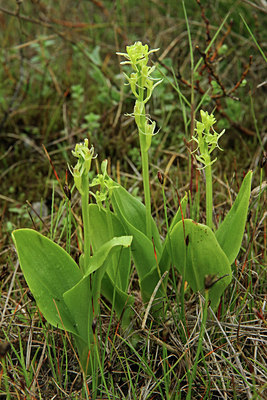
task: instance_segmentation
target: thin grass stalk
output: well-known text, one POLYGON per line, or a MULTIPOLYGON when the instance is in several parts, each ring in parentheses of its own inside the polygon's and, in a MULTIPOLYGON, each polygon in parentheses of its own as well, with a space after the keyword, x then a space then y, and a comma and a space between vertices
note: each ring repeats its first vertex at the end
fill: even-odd
POLYGON ((66 239, 66 251, 70 254, 71 236, 71 203, 67 197, 66 199, 66 203, 67 217, 67 222, 66 239))
MULTIPOLYGON (((190 102, 191 114, 190 135, 190 139, 192 139, 194 132, 194 118, 195 120, 194 102, 194 59, 192 43, 190 28, 185 5, 183 0, 182 2, 184 15, 185 17, 186 24, 188 36, 189 47, 190 51, 191 69, 191 98, 190 102)), ((191 151, 191 155, 189 158, 189 166, 190 184, 189 189, 192 196, 193 184, 193 171, 194 173, 193 166, 192 144, 190 142, 191 151)))
POLYGON ((253 33, 246 22, 243 16, 241 15, 243 14, 239 14, 243 21, 245 26, 253 40, 262 56, 263 57, 265 62, 267 63, 267 58, 264 52, 259 44, 256 39, 253 33))

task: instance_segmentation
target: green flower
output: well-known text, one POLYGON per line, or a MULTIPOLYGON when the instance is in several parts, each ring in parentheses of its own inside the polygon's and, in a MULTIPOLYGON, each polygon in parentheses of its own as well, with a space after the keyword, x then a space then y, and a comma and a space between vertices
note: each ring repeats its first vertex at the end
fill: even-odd
POLYGON ((127 46, 126 45, 126 49, 127 53, 123 53, 117 52, 117 54, 122 56, 126 58, 128 60, 126 61, 121 62, 121 64, 131 64, 133 69, 136 71, 140 71, 143 65, 144 67, 148 62, 148 55, 160 49, 153 49, 149 51, 148 49, 148 45, 143 45, 139 40, 137 43, 136 41, 133 45, 127 46))
POLYGON ((198 121, 196 123, 196 127, 195 131, 197 132, 197 136, 192 139, 199 145, 195 151, 199 150, 200 155, 196 155, 197 160, 204 164, 204 168, 208 166, 213 164, 217 159, 211 160, 210 155, 217 146, 222 151, 218 144, 219 138, 224 134, 225 130, 220 133, 218 133, 214 130, 213 125, 217 122, 213 114, 209 114, 201 109, 200 113, 202 122, 198 121))
POLYGON ((160 79, 155 79, 151 77, 151 75, 155 69, 155 65, 151 67, 147 65, 149 60, 149 55, 153 52, 160 50, 157 49, 148 50, 148 45, 143 45, 140 41, 133 44, 135 45, 126 46, 127 53, 123 53, 117 52, 118 55, 125 57, 128 61, 122 61, 121 64, 130 64, 135 72, 131 73, 131 75, 124 74, 130 85, 133 93, 136 98, 141 101, 145 104, 150 98, 155 87, 163 81, 160 79), (144 89, 146 89, 146 94, 144 97, 144 89))
POLYGON ((99 208, 106 212, 106 208, 102 205, 107 201, 109 201, 113 188, 119 187, 115 183, 109 176, 107 172, 107 160, 104 160, 101 165, 101 168, 102 174, 98 174, 93 180, 89 187, 92 187, 99 186, 100 190, 98 190, 94 193, 95 192, 90 191, 90 194, 94 197, 99 208))
POLYGON ((89 150, 89 146, 88 139, 85 139, 83 143, 76 144, 75 148, 76 149, 72 151, 72 153, 78 160, 77 164, 73 167, 73 171, 71 171, 72 175, 73 175, 75 184, 80 193, 83 194, 83 187, 82 183, 83 177, 87 177, 91 167, 91 162, 94 157, 94 149, 93 145, 89 150))

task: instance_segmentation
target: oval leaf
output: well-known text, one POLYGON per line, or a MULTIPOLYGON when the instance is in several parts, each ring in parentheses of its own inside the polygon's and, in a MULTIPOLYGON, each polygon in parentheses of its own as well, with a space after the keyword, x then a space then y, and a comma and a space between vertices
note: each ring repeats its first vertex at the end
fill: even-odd
POLYGON ((69 290, 64 293, 63 297, 66 304, 70 310, 75 323, 75 327, 79 335, 83 340, 86 344, 90 345, 91 342, 93 342, 92 328, 93 316, 92 301, 92 297, 90 287, 90 276, 82 278, 78 283, 69 290))
POLYGON ((119 237, 114 237, 110 240, 102 245, 93 255, 90 259, 89 266, 85 272, 85 276, 87 276, 91 274, 100 268, 104 263, 111 252, 115 251, 118 246, 128 247, 130 246, 132 241, 132 237, 130 236, 121 236, 119 237))
MULTIPOLYGON (((124 236, 126 233, 124 228, 115 214, 110 211, 109 213, 101 209, 95 204, 89 204, 90 226, 90 235, 93 252, 97 251, 102 245, 110 240, 115 236, 116 237, 124 236)), ((121 252, 113 253, 112 257, 108 257, 107 263, 106 274, 109 275, 110 280, 122 291, 127 291, 129 283, 130 265, 131 254, 130 253, 130 247, 124 247, 121 252)), ((110 301, 113 299, 107 299, 110 301)))
MULTIPOLYGON (((160 270, 162 274, 170 268, 171 260, 170 253, 171 255, 170 238, 170 231, 171 233, 176 224, 182 220, 182 215, 181 211, 179 207, 177 212, 172 220, 170 227, 164 242, 162 253, 159 263, 160 270)), ((186 208, 188 199, 186 194, 181 201, 182 212, 184 217, 186 213, 186 208)))
MULTIPOLYGON (((128 232, 128 226, 132 226, 136 229, 141 232, 146 236, 146 209, 144 205, 137 199, 127 192, 124 188, 120 186, 116 186, 112 191, 111 201, 115 211, 117 213, 122 223, 127 225, 126 227, 127 233, 132 234, 128 232), (122 216, 124 220, 121 220, 120 216, 122 216)), ((154 220, 151 218, 152 235, 154 243, 158 256, 160 256, 161 252, 161 241, 157 227, 154 220)))
POLYGON ((63 294, 79 282, 82 278, 82 274, 78 266, 67 252, 55 243, 34 230, 28 229, 21 229, 13 231, 12 235, 17 251, 21 268, 27 283, 35 299, 40 310, 49 323, 56 327, 69 331, 76 334, 75 324, 71 316, 70 311, 64 301, 63 294))
POLYGON ((180 273, 190 286, 194 292, 203 290, 205 277, 208 275, 214 275, 218 278, 227 275, 212 286, 209 292, 209 297, 211 301, 211 306, 215 309, 219 303, 220 297, 227 286, 231 282, 232 276, 231 267, 227 257, 221 248, 214 234, 210 228, 204 225, 200 224, 188 219, 178 222, 170 234, 171 246, 171 257, 174 264, 180 273))

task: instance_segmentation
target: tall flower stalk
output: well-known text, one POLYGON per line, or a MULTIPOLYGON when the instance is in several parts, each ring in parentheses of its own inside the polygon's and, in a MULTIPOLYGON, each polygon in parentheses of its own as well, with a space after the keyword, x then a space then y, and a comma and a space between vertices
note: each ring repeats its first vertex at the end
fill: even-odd
POLYGON ((89 222, 89 173, 94 152, 94 148, 92 146, 89 150, 88 139, 85 139, 83 143, 76 144, 75 149, 72 153, 78 160, 77 164, 74 166, 72 174, 73 174, 74 180, 76 187, 81 194, 82 208, 83 229, 84 233, 84 264, 83 266, 84 272, 89 264, 90 260, 90 245, 89 222))
POLYGON ((211 159, 211 154, 213 150, 217 147, 221 150, 223 150, 219 147, 218 142, 219 138, 224 134, 225 130, 224 130, 219 134, 213 129, 213 125, 217 122, 212 113, 209 116, 208 112, 200 111, 201 118, 201 122, 197 121, 195 129, 197 133, 196 137, 193 137, 193 140, 197 142, 198 147, 195 151, 199 150, 199 154, 196 155, 197 160, 203 164, 203 168, 205 168, 206 178, 206 223, 212 230, 213 226, 212 216, 213 210, 213 204, 212 181, 212 171, 211 166, 217 159, 211 159))
POLYGON ((140 42, 136 42, 134 45, 128 46, 126 48, 127 53, 116 53, 124 57, 127 59, 120 64, 130 64, 134 71, 129 75, 124 74, 136 99, 133 115, 131 114, 135 119, 138 129, 140 146, 141 152, 142 172, 144 192, 146 211, 146 233, 149 238, 152 238, 151 225, 151 204, 149 178, 149 166, 148 151, 151 145, 152 136, 155 134, 156 122, 147 117, 146 112, 145 105, 150 98, 155 87, 163 81, 161 80, 152 78, 151 75, 155 69, 155 65, 151 67, 147 65, 149 60, 149 55, 153 52, 157 51, 159 49, 153 49, 149 51, 148 45, 144 45, 140 42))

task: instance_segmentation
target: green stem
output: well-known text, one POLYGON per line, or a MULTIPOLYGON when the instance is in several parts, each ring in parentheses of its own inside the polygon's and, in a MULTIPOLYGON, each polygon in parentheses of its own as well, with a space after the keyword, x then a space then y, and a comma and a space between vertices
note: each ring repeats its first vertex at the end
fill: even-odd
POLYGON ((82 179, 82 192, 83 192, 81 196, 82 200, 82 217, 83 221, 84 241, 84 259, 83 272, 84 274, 87 269, 90 261, 90 242, 89 221, 89 175, 85 176, 85 174, 83 174, 82 179))
MULTIPOLYGON (((151 221, 151 200, 150 196, 149 173, 148 150, 146 147, 146 137, 145 133, 146 125, 145 106, 144 104, 142 115, 140 115, 140 124, 138 127, 141 152, 142 171, 143 183, 146 212, 146 233, 148 238, 150 239, 152 238, 151 221)), ((138 101, 143 102, 144 96, 144 90, 143 88, 142 75, 139 80, 139 96, 138 101)))
POLYGON ((142 133, 140 133, 140 143, 141 151, 142 171, 143 183, 144 193, 146 212, 146 233, 148 238, 150 239, 152 238, 151 223, 151 201, 150 194, 149 175, 148 154, 148 152, 144 149, 145 145, 146 144, 142 144, 143 138, 141 137, 142 133))
MULTIPOLYGON (((211 165, 207 165, 205 169, 206 177, 206 223, 212 230, 213 226, 212 218, 213 208, 212 187, 212 176, 211 165)), ((210 158, 209 161, 210 163, 210 158)))

